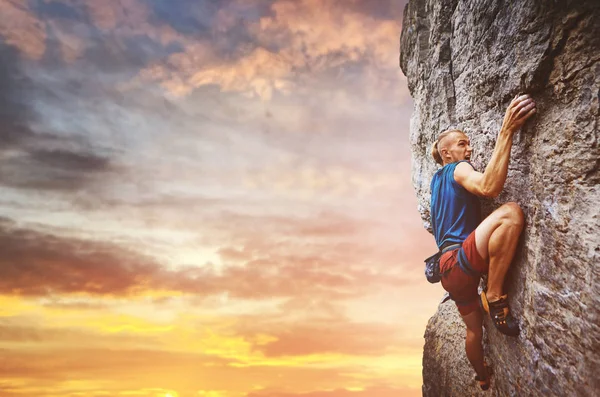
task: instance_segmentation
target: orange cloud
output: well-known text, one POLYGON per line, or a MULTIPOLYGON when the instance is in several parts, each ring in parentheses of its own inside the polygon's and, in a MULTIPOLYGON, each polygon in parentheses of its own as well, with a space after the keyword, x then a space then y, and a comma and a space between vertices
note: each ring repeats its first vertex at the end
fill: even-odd
POLYGON ((0 383, 9 386, 13 383, 18 391, 35 390, 41 394, 29 395, 45 396, 68 395, 69 390, 83 392, 104 392, 110 395, 116 392, 154 387, 168 389, 168 384, 176 384, 180 387, 191 391, 195 388, 206 386, 211 387, 211 382, 190 381, 196 378, 193 374, 201 367, 207 372, 212 372, 231 361, 201 355, 153 350, 138 350, 121 347, 113 349, 88 349, 79 344, 76 349, 65 346, 58 348, 48 349, 41 346, 37 350, 3 349, 3 359, 0 363, 0 383), (69 387, 64 374, 69 374, 68 379, 76 380, 80 387, 69 387))
POLYGON ((34 350, 3 349, 3 359, 0 363, 0 381, 3 393, 10 391, 16 396, 55 397, 59 396, 128 395, 162 397, 166 395, 152 394, 158 391, 175 393, 182 397, 202 395, 233 396, 247 396, 310 395, 315 390, 335 390, 344 384, 348 391, 394 389, 403 391, 401 382, 389 382, 387 387, 372 386, 385 383, 386 374, 370 374, 371 380, 356 378, 353 372, 369 368, 357 362, 349 364, 342 360, 330 361, 329 368, 314 363, 303 365, 291 362, 280 362, 276 365, 238 366, 227 365, 231 360, 226 361, 196 353, 173 352, 153 350, 131 349, 121 345, 111 349, 92 349, 80 346, 47 349, 41 345, 34 350), (281 392, 270 391, 282 387, 278 385, 284 385, 281 392))
POLYGON ((342 354, 350 356, 380 356, 396 352, 399 347, 418 353, 422 347, 422 340, 406 341, 401 334, 401 330, 396 324, 354 323, 346 319, 332 320, 326 320, 307 319, 304 323, 291 325, 277 324, 265 324, 261 331, 266 333, 273 339, 261 345, 254 348, 264 353, 268 357, 297 356, 304 356, 316 354, 342 354))
MULTIPOLYGON (((43 322, 36 317, 28 320, 19 320, 12 318, 0 318, 0 346, 5 349, 29 349, 42 346, 64 347, 69 344, 76 346, 86 346, 87 348, 106 349, 117 345, 126 346, 130 349, 146 349, 159 346, 163 343, 154 335, 147 331, 142 339, 140 334, 123 332, 115 333, 102 332, 96 327, 85 327, 74 324, 62 324, 58 326, 46 327, 39 325, 43 322)), ((56 317, 52 313, 48 313, 47 320, 56 317)), ((129 326, 130 322, 125 323, 129 326)))
MULTIPOLYGON (((307 0, 296 1, 280 0, 271 5, 272 15, 265 16, 255 23, 248 23, 248 32, 253 36, 254 46, 232 60, 214 58, 214 54, 208 55, 207 45, 184 39, 185 52, 171 56, 165 64, 155 64, 140 72, 140 82, 157 81, 174 96, 185 96, 197 87, 212 84, 220 86, 223 91, 231 91, 268 100, 277 92, 285 94, 303 88, 303 79, 308 78, 308 73, 316 75, 352 62, 364 62, 370 78, 368 84, 373 94, 398 83, 386 78, 382 79, 377 75, 383 70, 392 71, 399 76, 396 51, 399 27, 396 21, 378 19, 344 7, 340 2, 307 0)), ((216 35, 234 34, 238 19, 229 13, 233 7, 221 9, 217 15, 216 24, 213 28, 216 35)))

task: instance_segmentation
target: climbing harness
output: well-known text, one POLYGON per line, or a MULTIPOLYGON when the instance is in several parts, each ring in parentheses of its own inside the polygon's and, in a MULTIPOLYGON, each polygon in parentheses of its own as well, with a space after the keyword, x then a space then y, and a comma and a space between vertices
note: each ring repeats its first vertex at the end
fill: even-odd
MULTIPOLYGON (((437 253, 425 259, 425 276, 430 283, 436 283, 441 281, 442 274, 440 270, 440 265, 439 261, 441 256, 446 252, 462 247, 462 243, 450 243, 449 245, 445 244, 437 253)), ((482 274, 473 268, 467 258, 463 249, 459 249, 457 259, 457 263, 460 269, 466 274, 474 278, 480 278, 482 274)))
POLYGON ((425 275, 427 279, 430 283, 437 283, 441 281, 441 277, 440 266, 439 261, 441 256, 446 252, 453 250, 462 246, 462 243, 454 243, 449 245, 444 246, 435 254, 425 259, 425 275))

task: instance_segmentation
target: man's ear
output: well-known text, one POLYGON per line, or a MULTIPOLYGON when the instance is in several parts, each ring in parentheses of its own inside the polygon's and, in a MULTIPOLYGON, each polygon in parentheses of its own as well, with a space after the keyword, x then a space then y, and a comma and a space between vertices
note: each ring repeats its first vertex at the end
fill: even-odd
POLYGON ((444 147, 440 149, 440 154, 442 158, 443 159, 448 158, 450 157, 448 153, 448 149, 444 147))

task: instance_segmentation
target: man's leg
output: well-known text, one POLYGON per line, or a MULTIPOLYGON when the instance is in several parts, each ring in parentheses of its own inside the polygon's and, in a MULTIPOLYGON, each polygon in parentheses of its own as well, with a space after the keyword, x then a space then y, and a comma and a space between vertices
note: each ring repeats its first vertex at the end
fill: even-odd
POLYGON ((462 316, 467 328, 466 335, 466 354, 469 361, 475 370, 480 379, 487 379, 487 374, 484 365, 484 355, 482 343, 483 331, 482 324, 483 326, 483 318, 480 310, 475 310, 470 313, 462 316))
POLYGON ((489 267, 487 289, 486 296, 490 302, 498 300, 503 294, 503 285, 506 274, 514 256, 519 237, 524 225, 524 218, 522 210, 516 203, 511 202, 503 205, 491 214, 476 228, 475 235, 476 247, 478 252, 484 260, 489 258, 489 267))

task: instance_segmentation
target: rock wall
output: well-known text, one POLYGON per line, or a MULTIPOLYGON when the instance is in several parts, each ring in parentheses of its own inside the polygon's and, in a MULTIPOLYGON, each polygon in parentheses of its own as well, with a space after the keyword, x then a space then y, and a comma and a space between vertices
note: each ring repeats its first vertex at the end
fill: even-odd
POLYGON ((453 303, 442 304, 426 326, 423 364, 423 396, 595 396, 600 395, 600 294, 597 285, 600 273, 600 153, 598 128, 600 91, 600 1, 520 0, 513 1, 481 0, 410 0, 405 9, 401 40, 400 66, 407 77, 415 105, 411 121, 412 177, 425 227, 429 228, 429 182, 437 168, 428 151, 438 133, 449 127, 460 127, 470 136, 474 150, 474 163, 482 172, 491 154, 507 105, 517 93, 530 93, 537 102, 538 113, 514 138, 509 174, 503 193, 496 200, 485 200, 483 208, 488 213, 505 201, 518 201, 526 215, 526 227, 506 284, 512 309, 520 321, 522 333, 518 338, 508 338, 498 333, 486 318, 485 353, 495 372, 491 393, 479 392, 464 351, 465 328, 453 303))

